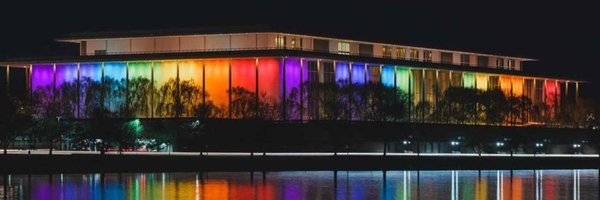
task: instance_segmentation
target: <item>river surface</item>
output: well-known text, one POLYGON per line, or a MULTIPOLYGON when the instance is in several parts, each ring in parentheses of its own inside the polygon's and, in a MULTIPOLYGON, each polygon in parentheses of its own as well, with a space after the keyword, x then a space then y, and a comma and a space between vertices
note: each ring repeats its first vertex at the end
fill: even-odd
POLYGON ((37 174, 1 175, 0 199, 7 199, 515 199, 587 199, 600 200, 599 169, 583 170, 494 170, 472 171, 468 170, 448 171, 296 171, 270 172, 227 172, 153 173, 62 174, 42 175, 37 174))

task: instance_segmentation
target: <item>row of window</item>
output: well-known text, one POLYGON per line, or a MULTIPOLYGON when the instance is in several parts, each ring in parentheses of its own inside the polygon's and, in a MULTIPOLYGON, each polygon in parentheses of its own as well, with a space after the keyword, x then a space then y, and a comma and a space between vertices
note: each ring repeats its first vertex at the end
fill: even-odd
MULTIPOLYGON (((396 48, 387 46, 382 46, 383 58, 392 58, 393 53, 396 53, 396 58, 414 61, 420 61, 420 51, 416 49, 396 48)), ((476 66, 483 67, 495 67, 499 69, 516 70, 516 61, 512 59, 496 58, 496 66, 489 66, 489 56, 476 56, 476 66)), ((286 48, 287 39, 290 39, 291 48, 302 48, 303 43, 302 38, 297 38, 281 36, 277 36, 275 39, 276 48, 286 48)), ((329 52, 329 40, 314 39, 314 51, 329 52)), ((343 55, 351 55, 351 45, 347 42, 337 42, 337 53, 343 55)), ((359 44, 359 55, 364 56, 373 56, 373 45, 363 44, 359 44)), ((440 52, 440 62, 446 64, 454 64, 454 57, 452 52, 440 52)), ((465 66, 471 66, 471 56, 468 54, 460 54, 460 60, 459 64, 465 66)), ((422 50, 423 55, 422 60, 424 62, 433 62, 433 52, 430 50, 422 50)))

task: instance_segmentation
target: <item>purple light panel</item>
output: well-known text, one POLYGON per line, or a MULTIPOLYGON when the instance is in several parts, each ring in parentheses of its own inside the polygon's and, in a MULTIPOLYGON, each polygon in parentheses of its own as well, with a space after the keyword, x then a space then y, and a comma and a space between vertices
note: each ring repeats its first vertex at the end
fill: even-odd
POLYGON ((367 77, 365 73, 365 64, 357 63, 353 63, 352 66, 352 83, 361 85, 365 83, 366 82, 365 78, 367 77))
POLYGON ((48 86, 52 86, 53 84, 54 79, 53 74, 53 65, 51 64, 36 64, 34 65, 33 65, 31 77, 32 79, 32 87, 33 91, 37 90, 38 88, 48 86))
POLYGON ((341 83, 348 83, 350 78, 349 67, 348 63, 344 62, 336 62, 335 70, 335 74, 336 82, 341 83))
POLYGON ((56 83, 55 85, 57 89, 60 89, 63 83, 69 83, 76 84, 76 83, 78 79, 77 68, 77 64, 75 63, 68 63, 66 64, 56 64, 56 75, 55 73, 56 79, 56 83))

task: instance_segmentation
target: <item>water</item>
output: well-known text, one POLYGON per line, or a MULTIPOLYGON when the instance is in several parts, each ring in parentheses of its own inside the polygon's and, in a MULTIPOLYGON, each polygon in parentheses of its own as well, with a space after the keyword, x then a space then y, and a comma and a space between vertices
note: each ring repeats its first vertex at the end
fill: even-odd
POLYGON ((515 199, 599 199, 599 170, 560 170, 446 171, 340 171, 325 171, 257 172, 161 173, 86 174, 20 175, 1 175, 0 198, 7 199, 515 199))

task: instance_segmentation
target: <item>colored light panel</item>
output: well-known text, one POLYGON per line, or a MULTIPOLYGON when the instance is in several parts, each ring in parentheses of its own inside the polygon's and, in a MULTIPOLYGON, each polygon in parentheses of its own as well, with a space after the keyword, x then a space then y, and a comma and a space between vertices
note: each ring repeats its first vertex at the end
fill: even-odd
POLYGON ((395 79, 394 74, 394 66, 391 66, 387 65, 382 67, 381 77, 381 81, 384 86, 389 87, 394 87, 394 83, 395 79))
POLYGON ((299 93, 300 87, 302 82, 301 78, 301 68, 300 59, 298 58, 286 58, 285 61, 285 72, 286 96, 289 96, 292 92, 292 90, 297 90, 297 93, 299 93))
POLYGON ((175 98, 172 96, 177 89, 177 61, 153 61, 153 69, 154 87, 156 91, 154 98, 154 116, 161 117, 170 117, 174 116, 175 112, 175 107, 173 106, 175 103, 175 98))
POLYGON ((480 74, 476 74, 476 86, 478 90, 481 90, 486 91, 488 88, 488 83, 489 77, 488 75, 480 74))
POLYGON ((396 85, 398 89, 408 95, 410 83, 410 71, 408 68, 402 67, 397 67, 396 70, 396 85))
POLYGON ((153 62, 154 71, 153 75, 154 75, 155 88, 159 88, 164 84, 170 80, 176 80, 177 78, 177 67, 178 63, 175 61, 157 61, 153 62))
POLYGON ((500 84, 500 88, 506 96, 511 96, 511 90, 512 84, 511 77, 507 76, 501 76, 499 80, 500 84))
POLYGON ((182 89, 181 93, 182 97, 182 102, 184 106, 183 116, 187 116, 188 117, 194 115, 194 107, 202 103, 203 81, 203 65, 202 61, 198 60, 180 60, 179 63, 179 74, 180 86, 182 89), (198 91, 190 91, 187 94, 183 89, 186 85, 190 87, 195 87, 198 91))
POLYGON ((78 80, 77 68, 77 64, 75 63, 69 63, 67 64, 56 64, 56 70, 55 74, 56 78, 55 77, 56 82, 55 85, 57 89, 60 89, 63 83, 70 83, 74 85, 76 85, 76 81, 78 80))
POLYGON ((475 88, 475 75, 472 73, 463 73, 463 87, 466 88, 475 88))
POLYGON ((231 81, 232 87, 241 87, 251 92, 256 92, 256 74, 257 68, 256 64, 256 59, 252 58, 246 58, 242 59, 231 59, 231 81))
POLYGON ((262 93, 266 93, 267 97, 272 101, 278 102, 280 98, 280 63, 279 59, 275 58, 259 58, 259 69, 258 73, 259 81, 259 91, 262 95, 262 93))
POLYGON ((336 62, 335 65, 335 78, 336 82, 344 84, 349 83, 350 79, 350 75, 349 64, 346 62, 336 62))
POLYGON ((192 81, 194 85, 199 86, 197 87, 202 87, 202 80, 203 74, 202 68, 203 64, 202 61, 198 60, 181 60, 183 61, 179 61, 179 77, 180 81, 192 81))
MULTIPOLYGON (((147 79, 152 80, 152 63, 150 62, 130 62, 128 65, 128 75, 129 75, 128 79, 131 81, 134 79, 139 78, 143 78, 147 79)), ((105 77, 106 75, 106 65, 105 63, 105 77)))
POLYGON ((80 63, 80 67, 79 72, 80 76, 80 80, 83 80, 84 78, 88 78, 93 81, 101 81, 102 73, 102 67, 101 63, 80 63))
POLYGON ((54 72, 53 67, 55 67, 51 64, 34 64, 32 68, 32 72, 31 76, 32 82, 32 87, 33 91, 37 90, 44 87, 48 86, 52 87, 53 86, 54 78, 54 72))
POLYGON ((545 86, 546 104, 552 108, 557 102, 558 104, 558 98, 560 94, 560 87, 558 87, 555 80, 547 80, 545 86))
POLYGON ((218 107, 224 112, 222 114, 228 113, 229 104, 229 98, 228 94, 229 86, 229 64, 230 64, 228 59, 213 59, 209 60, 205 60, 204 64, 205 66, 205 89, 207 97, 207 102, 210 100, 218 107))
POLYGON ((523 85, 524 81, 523 77, 512 77, 512 92, 514 96, 522 96, 523 94, 523 85))
POLYGON ((110 78, 116 80, 122 80, 126 79, 127 70, 126 63, 124 62, 105 62, 103 67, 105 79, 110 78))
POLYGON ((102 78, 102 63, 80 63, 79 73, 80 79, 80 104, 78 117, 83 118, 86 112, 86 106, 99 105, 100 101, 100 91, 96 90, 96 88, 92 85, 100 85, 102 78))
POLYGON ((361 85, 365 83, 366 81, 367 73, 365 69, 365 64, 359 63, 352 63, 351 68, 352 66, 352 72, 351 76, 352 82, 353 84, 357 84, 361 85))
MULTIPOLYGON (((138 117, 152 117, 152 101, 153 89, 154 89, 152 81, 152 62, 130 62, 127 64, 128 76, 128 83, 129 99, 128 100, 131 108, 135 111, 135 115, 138 117)), ((105 73, 106 76, 106 70, 105 73)))

